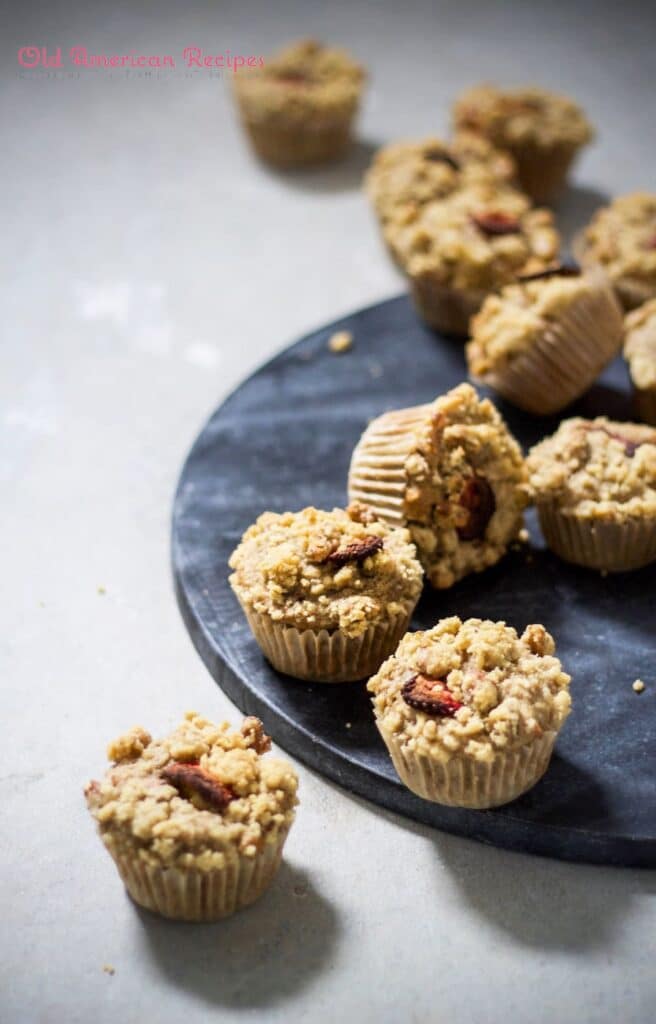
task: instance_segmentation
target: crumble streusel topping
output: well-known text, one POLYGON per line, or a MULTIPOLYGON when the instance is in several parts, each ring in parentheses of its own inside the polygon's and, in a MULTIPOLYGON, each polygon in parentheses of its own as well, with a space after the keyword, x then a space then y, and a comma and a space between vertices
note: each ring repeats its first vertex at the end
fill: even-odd
POLYGON ((638 389, 656 389, 656 297, 628 314, 625 319, 625 334, 624 355, 629 364, 631 378, 638 389))
POLYGON ((411 216, 393 217, 385 227, 385 236, 400 263, 412 279, 428 275, 439 284, 466 289, 491 290, 513 281, 518 274, 542 270, 557 258, 560 241, 551 212, 545 209, 534 209, 526 196, 517 190, 492 183, 479 182, 454 193, 446 199, 429 202, 411 216))
POLYGON ((583 246, 580 257, 587 263, 599 263, 614 283, 620 286, 624 283, 646 290, 652 295, 656 294, 656 193, 634 193, 614 199, 610 205, 599 210, 583 233, 583 246))
POLYGON ((656 429, 638 424, 615 422, 602 416, 592 420, 574 418, 563 421, 555 434, 539 443, 530 451, 527 461, 530 477, 529 487, 532 498, 536 504, 555 502, 562 511, 589 518, 620 520, 635 516, 656 516, 656 429))
POLYGON ((137 726, 108 746, 108 758, 114 762, 102 781, 93 781, 85 788, 86 803, 98 824, 103 841, 114 856, 128 855, 151 865, 183 867, 206 870, 222 867, 232 852, 254 857, 271 833, 287 830, 293 822, 298 777, 290 764, 274 757, 261 757, 271 744, 258 719, 246 718, 239 732, 231 732, 227 722, 216 725, 194 712, 187 712, 181 725, 163 740, 153 740, 147 731, 137 726), (165 778, 173 765, 198 772, 205 784, 218 786, 228 797, 224 809, 219 812, 199 794, 189 792, 185 795, 165 778))
POLYGON ((415 602, 421 590, 423 574, 408 530, 394 529, 375 519, 366 507, 353 504, 346 510, 323 511, 310 507, 296 513, 265 513, 247 530, 229 562, 234 571, 229 582, 242 603, 280 623, 302 629, 339 629, 350 637, 357 637, 378 622, 387 622, 415 602))
POLYGON ((582 146, 592 140, 594 132, 582 109, 568 97, 535 87, 523 87, 504 90, 490 84, 483 84, 467 90, 461 94, 454 107, 454 120, 457 128, 479 131, 497 145, 511 147, 528 143, 544 148, 560 145, 582 146))
POLYGON ((521 636, 503 622, 451 617, 443 620, 430 630, 406 634, 394 655, 387 660, 368 684, 377 718, 386 731, 399 735, 408 749, 444 762, 460 752, 478 761, 490 762, 498 751, 511 751, 531 742, 546 731, 558 731, 570 711, 569 678, 554 655, 555 647, 552 637, 541 625, 529 625, 521 636), (426 685, 433 684, 436 694, 448 694, 454 709, 447 715, 429 713, 411 706, 403 696, 407 684, 418 674, 426 678, 426 685))
POLYGON ((471 327, 472 338, 466 349, 469 370, 477 377, 507 365, 519 355, 529 350, 537 338, 542 336, 545 328, 562 314, 570 310, 580 301, 592 296, 599 288, 599 284, 584 275, 574 276, 557 275, 508 285, 498 294, 488 296, 479 312, 472 318, 471 327))
POLYGON ((377 152, 366 177, 366 189, 381 220, 385 221, 393 214, 409 217, 430 200, 445 198, 458 189, 477 181, 491 181, 510 182, 515 176, 516 170, 514 161, 510 155, 496 148, 484 138, 469 132, 461 132, 449 143, 435 137, 416 142, 400 142, 386 146, 377 152))

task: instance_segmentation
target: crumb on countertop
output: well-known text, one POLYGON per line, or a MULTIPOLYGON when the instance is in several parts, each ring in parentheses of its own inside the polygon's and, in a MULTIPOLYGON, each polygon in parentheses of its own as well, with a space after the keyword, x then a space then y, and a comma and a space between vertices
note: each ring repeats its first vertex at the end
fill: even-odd
POLYGON ((107 591, 106 592, 106 587, 103 585, 98 585, 97 587, 97 591, 98 595, 105 595, 107 591))
POLYGON ((637 679, 632 683, 632 689, 637 693, 642 693, 645 689, 645 683, 641 679, 637 679))
POLYGON ((103 972, 112 976, 115 974, 115 969, 113 965, 109 964, 104 964, 102 970, 103 968, 103 972))
POLYGON ((353 346, 353 336, 351 332, 347 331, 338 331, 331 336, 328 342, 328 346, 331 352, 338 354, 348 351, 353 346))

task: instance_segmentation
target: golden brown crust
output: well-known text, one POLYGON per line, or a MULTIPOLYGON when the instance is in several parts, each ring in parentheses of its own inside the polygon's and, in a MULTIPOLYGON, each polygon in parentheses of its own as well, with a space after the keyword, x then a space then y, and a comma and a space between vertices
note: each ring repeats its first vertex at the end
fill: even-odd
POLYGON ((624 355, 628 363, 632 380, 637 389, 652 390, 656 396, 656 297, 625 316, 625 332, 624 355))
POLYGON ((457 128, 480 132, 496 145, 513 149, 529 144, 545 150, 564 145, 579 147, 591 141, 594 136, 593 129, 581 108, 568 97, 535 87, 523 87, 505 90, 490 84, 484 84, 465 90, 457 100, 454 107, 454 121, 457 128))
POLYGON ((600 265, 616 288, 626 308, 632 308, 656 296, 656 193, 633 193, 615 198, 610 205, 599 210, 583 233, 578 244, 580 260, 587 266, 600 265))

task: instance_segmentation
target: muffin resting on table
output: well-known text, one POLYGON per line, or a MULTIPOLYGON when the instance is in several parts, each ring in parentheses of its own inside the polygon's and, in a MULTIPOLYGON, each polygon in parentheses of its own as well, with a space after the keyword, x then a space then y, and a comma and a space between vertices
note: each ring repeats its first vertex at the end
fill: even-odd
POLYGON ((554 435, 542 441, 530 451, 527 461, 530 477, 530 494, 538 509, 540 524, 549 547, 564 560, 580 565, 606 571, 625 571, 640 568, 656 560, 656 430, 644 425, 616 422, 600 417, 593 420, 574 418, 564 421, 554 435))
POLYGON ((284 843, 294 818, 298 777, 286 761, 261 757, 271 746, 258 718, 246 718, 239 732, 230 732, 227 722, 217 726, 194 712, 188 712, 182 724, 163 740, 153 740, 146 730, 137 726, 108 746, 108 758, 113 763, 102 781, 91 781, 85 789, 86 801, 105 844, 131 897, 140 905, 172 919, 206 921, 222 918, 256 900, 269 884, 279 866, 284 843))
POLYGON ((516 161, 520 185, 536 202, 548 202, 560 192, 565 184, 569 170, 579 150, 593 139, 594 132, 582 109, 567 97, 535 87, 526 87, 503 90, 493 85, 486 84, 470 88, 457 99, 454 109, 454 121, 456 128, 478 131, 495 145, 508 150, 516 161))
POLYGON ((264 160, 278 167, 286 168, 328 162, 341 156, 350 144, 354 118, 357 112, 365 78, 364 70, 343 50, 328 48, 313 40, 304 40, 291 45, 266 62, 263 68, 241 70, 234 77, 234 88, 243 124, 258 155, 264 160))
POLYGON ((409 278, 412 294, 419 312, 428 324, 450 334, 468 335, 470 317, 477 312, 487 294, 514 280, 519 273, 537 272, 549 266, 557 258, 560 241, 551 213, 547 210, 533 209, 527 197, 512 188, 479 182, 456 192, 446 199, 429 202, 411 216, 405 215, 390 221, 386 227, 386 238, 402 268, 409 278))
POLYGON ((490 400, 480 400, 471 385, 463 384, 429 404, 385 413, 369 424, 353 453, 349 475, 349 499, 366 502, 378 516, 395 525, 408 527, 431 585, 446 589, 471 572, 480 571, 498 562, 522 527, 526 496, 525 491, 526 473, 521 450, 490 400))
POLYGON ((378 727, 402 782, 418 796, 441 804, 471 808, 488 808, 510 802, 534 785, 546 771, 557 734, 570 711, 569 676, 562 671, 551 635, 540 625, 529 625, 520 638, 506 623, 450 617, 426 631, 406 634, 395 653, 369 682, 378 727))
POLYGON ((479 312, 471 321, 471 339, 466 348, 468 367, 474 379, 488 385, 519 407, 537 415, 557 412, 587 390, 607 363, 616 355, 622 345, 623 323, 621 310, 607 279, 599 273, 584 274, 564 267, 556 267, 547 271, 519 277, 518 282, 507 286, 499 294, 488 296, 479 312))
POLYGON ((255 637, 268 660, 282 673, 317 682, 341 682, 361 679, 372 674, 395 648, 407 626, 422 589, 422 571, 409 533, 404 529, 393 529, 364 507, 353 505, 346 510, 321 511, 311 507, 296 513, 265 513, 247 530, 230 560, 230 583, 242 606, 255 637))
POLYGON ((636 408, 640 418, 651 424, 656 425, 656 298, 625 316, 625 333, 624 354, 629 366, 630 375, 635 389, 636 408))
POLYGON ((625 309, 630 310, 656 296, 656 194, 634 193, 617 198, 608 206, 597 211, 587 228, 575 239, 574 250, 577 257, 584 266, 600 266, 609 277, 625 309))
POLYGON ((406 141, 388 145, 378 151, 366 176, 366 189, 382 226, 393 216, 412 216, 421 207, 431 200, 444 198, 466 185, 482 181, 513 182, 516 170, 511 155, 497 149, 482 137, 473 133, 461 132, 450 143, 434 137, 415 142, 406 141))

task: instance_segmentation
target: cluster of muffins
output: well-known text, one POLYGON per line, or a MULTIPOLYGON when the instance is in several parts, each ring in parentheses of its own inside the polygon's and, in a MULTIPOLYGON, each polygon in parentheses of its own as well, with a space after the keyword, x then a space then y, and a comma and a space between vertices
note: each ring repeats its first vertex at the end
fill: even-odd
MULTIPOLYGON (((401 781, 420 798, 450 806, 483 809, 506 804, 534 786, 547 769, 558 733, 571 710, 570 678, 555 655, 555 641, 540 623, 527 626, 521 635, 504 622, 449 616, 425 631, 407 631, 424 583, 442 590, 499 562, 522 534, 524 508, 534 504, 547 545, 563 560, 602 572, 635 570, 656 561, 656 195, 638 194, 617 199, 595 216, 575 242, 581 269, 559 263, 560 238, 551 211, 533 205, 550 201, 562 190, 576 155, 594 134, 582 110, 567 98, 533 88, 507 90, 482 85, 463 93, 454 106, 454 138, 390 144, 377 154, 365 181, 390 254, 408 278, 415 302, 426 322, 448 333, 470 335, 465 354, 471 375, 520 408, 538 415, 556 413, 584 392, 623 345, 643 424, 569 418, 525 456, 495 406, 466 382, 427 404, 385 412, 369 424, 351 454, 347 509, 265 512, 247 529, 230 559, 230 583, 263 654, 278 671, 297 679, 333 684, 368 679, 376 724, 401 781)), ((138 904, 170 918, 213 921, 257 900, 278 868, 297 802, 297 777, 290 764, 266 755, 271 744, 258 719, 248 717, 236 733, 190 712, 180 726, 159 742, 138 726, 110 745, 108 773, 85 788, 86 801, 128 892, 138 904)), ((305 40, 288 48, 262 67, 237 74, 234 88, 241 116, 257 155, 279 168, 336 160, 347 150, 365 79, 364 70, 345 52, 305 40)))

